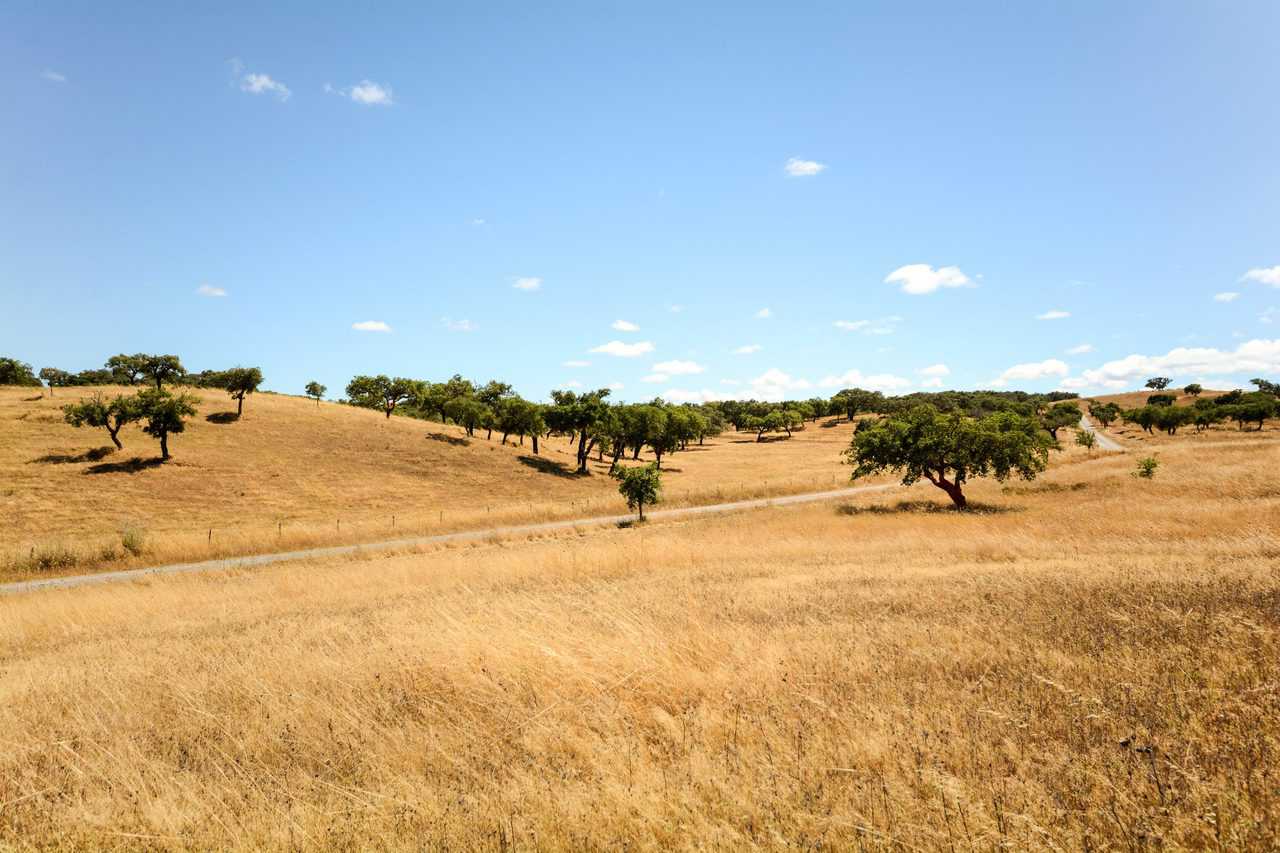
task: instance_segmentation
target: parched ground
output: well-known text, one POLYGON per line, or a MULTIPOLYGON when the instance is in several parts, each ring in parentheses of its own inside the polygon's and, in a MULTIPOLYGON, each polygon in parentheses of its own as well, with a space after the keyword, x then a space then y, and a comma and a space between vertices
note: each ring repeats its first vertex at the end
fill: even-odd
MULTIPOLYGON (((605 465, 593 459, 593 477, 573 477, 574 453, 564 438, 545 439, 537 457, 530 446, 500 445, 499 436, 467 438, 459 428, 335 404, 271 394, 250 396, 241 420, 228 420, 236 406, 222 391, 199 391, 199 412, 184 433, 171 437, 172 461, 159 466, 157 442, 132 425, 121 434, 126 449, 115 452, 105 431, 65 425, 59 406, 99 390, 110 396, 130 389, 56 389, 0 388, 0 579, 295 548, 521 522, 627 512, 605 465), (140 536, 143 552, 135 556, 123 548, 123 531, 140 536), (47 563, 31 571, 33 557, 47 563)), ((848 480, 839 458, 851 435, 850 425, 829 420, 796 433, 793 439, 755 442, 753 434, 728 434, 666 458, 664 484, 668 503, 682 505, 829 488, 848 480)))
POLYGON ((942 495, 927 485, 857 500, 592 532, 0 598, 0 847, 70 849, 497 849, 1276 850, 1280 843, 1280 496, 1273 474, 1278 430, 1206 441, 1191 435, 1163 444, 1154 480, 1131 477, 1136 454, 1067 453, 1035 483, 972 484, 973 513, 942 512, 942 495))

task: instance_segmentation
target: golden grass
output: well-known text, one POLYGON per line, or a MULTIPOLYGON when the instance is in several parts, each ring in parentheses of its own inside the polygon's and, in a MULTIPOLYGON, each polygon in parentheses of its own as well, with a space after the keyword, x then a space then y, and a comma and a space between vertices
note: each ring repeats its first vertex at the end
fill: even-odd
POLYGON ((1275 850, 1280 840, 1280 492, 1272 479, 1277 447, 1267 432, 1248 441, 1170 444, 1154 481, 1130 478, 1133 456, 1072 453, 1037 483, 972 485, 981 513, 922 512, 941 495, 926 485, 837 507, 811 506, 518 542, 502 542, 0 599, 0 847, 198 849, 360 848, 735 849, 794 847, 875 850, 1275 850))
MULTIPOLYGON (((112 450, 105 430, 75 429, 62 422, 59 406, 100 389, 58 388, 53 398, 28 388, 0 388, 0 580, 219 557, 584 516, 626 513, 626 507, 606 473, 608 465, 592 458, 593 477, 573 477, 574 452, 562 437, 544 440, 540 458, 524 448, 477 436, 468 440, 459 428, 400 417, 384 418, 379 412, 270 394, 251 396, 240 421, 212 423, 207 416, 235 410, 223 392, 200 391, 200 414, 171 443, 174 458, 167 464, 130 471, 111 467, 158 457, 156 442, 132 426, 122 433, 125 450, 90 460, 91 450, 112 450), (121 531, 131 531, 141 542, 139 554, 124 548, 121 531)), ((848 479, 837 463, 852 429, 844 422, 828 428, 812 424, 789 441, 755 442, 753 434, 729 434, 665 459, 665 498, 668 505, 681 506, 830 488, 848 479)))

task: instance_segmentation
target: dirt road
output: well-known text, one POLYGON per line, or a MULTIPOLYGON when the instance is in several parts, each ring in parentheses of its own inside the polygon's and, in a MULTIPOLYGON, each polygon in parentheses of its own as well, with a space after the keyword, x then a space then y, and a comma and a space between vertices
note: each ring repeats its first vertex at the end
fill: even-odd
MULTIPOLYGON (((633 519, 632 515, 622 515, 573 519, 398 539, 362 544, 317 548, 270 554, 256 555, 18 582, 0 585, 0 594, 11 594, 141 579, 149 576, 224 570, 262 566, 291 560, 348 555, 360 552, 372 552, 426 545, 479 540, 494 536, 516 536, 585 527, 605 526, 633 519)), ((655 520, 674 519, 772 506, 783 506, 835 499, 864 493, 902 488, 897 484, 883 484, 830 490, 771 498, 756 499, 648 512, 647 518, 655 520)))

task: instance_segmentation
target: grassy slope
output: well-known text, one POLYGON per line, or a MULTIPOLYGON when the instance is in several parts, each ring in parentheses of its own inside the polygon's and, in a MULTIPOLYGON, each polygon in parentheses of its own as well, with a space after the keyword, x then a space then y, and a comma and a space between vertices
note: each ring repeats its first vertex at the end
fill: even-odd
MULTIPOLYGON (((383 415, 372 411, 275 395, 250 397, 241 421, 214 423, 206 417, 234 410, 234 404, 221 392, 200 392, 200 412, 183 434, 171 437, 172 462, 159 466, 119 471, 133 460, 144 463, 158 456, 157 443, 133 426, 122 435, 126 449, 92 461, 86 452, 111 449, 105 430, 75 429, 62 422, 59 406, 92 389, 59 389, 52 399, 31 389, 0 388, 0 562, 13 566, 34 548, 88 555, 103 547, 119 549, 119 529, 130 526, 144 530, 147 551, 132 564, 385 538, 394 535, 551 518, 626 512, 612 481, 603 476, 564 476, 573 466, 573 452, 562 438, 543 442, 541 460, 533 460, 530 447, 500 446, 497 437, 465 440, 457 427, 383 415)), ((750 435, 728 435, 667 458, 666 496, 675 505, 829 487, 848 478, 838 456, 849 440, 850 428, 844 424, 831 428, 812 426, 792 440, 757 444, 750 435)), ((82 571, 94 562, 54 569, 82 571)), ((20 572, 0 566, 0 575, 17 576, 20 572)), ((593 462, 595 474, 603 474, 608 466, 593 462)))
POLYGON ((0 599, 0 843, 164 848, 501 847, 558 849, 758 848, 1018 850, 1277 849, 1280 824, 1280 495, 1269 469, 1280 431, 1176 437, 1161 450, 1165 463, 1152 482, 1131 478, 1133 455, 1087 455, 1074 447, 1037 483, 973 483, 971 497, 989 513, 933 513, 941 494, 925 484, 904 495, 868 496, 847 506, 771 510, 677 524, 274 567, 260 571, 0 599))

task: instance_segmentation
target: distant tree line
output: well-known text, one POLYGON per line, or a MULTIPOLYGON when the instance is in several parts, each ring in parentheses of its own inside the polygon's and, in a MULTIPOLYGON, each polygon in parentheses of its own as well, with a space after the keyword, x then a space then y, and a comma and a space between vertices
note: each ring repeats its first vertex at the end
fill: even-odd
MULTIPOLYGON (((1194 398, 1190 406, 1178 406, 1176 394, 1160 392, 1149 395, 1144 406, 1124 410, 1112 403, 1091 406, 1091 414, 1105 425, 1117 419, 1136 425, 1149 433, 1160 430, 1174 436, 1181 427, 1192 426, 1199 432, 1224 422, 1235 422, 1240 430, 1252 423, 1261 431, 1266 420, 1280 415, 1280 384, 1256 377, 1251 382, 1258 390, 1249 393, 1239 389, 1211 398, 1198 396, 1204 391, 1198 384, 1187 385, 1183 391, 1194 398)), ((1147 387, 1156 387, 1149 382, 1147 387)))

